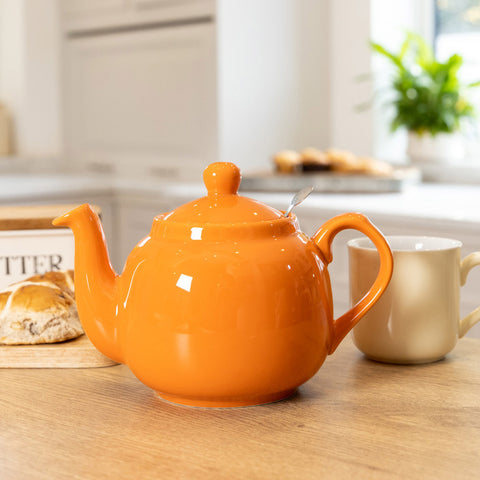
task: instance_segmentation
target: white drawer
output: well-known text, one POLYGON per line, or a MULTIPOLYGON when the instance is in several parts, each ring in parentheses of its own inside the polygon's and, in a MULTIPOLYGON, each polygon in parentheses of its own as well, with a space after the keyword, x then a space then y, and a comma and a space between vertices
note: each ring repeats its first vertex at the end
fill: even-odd
POLYGON ((113 30, 118 30, 164 24, 175 22, 191 22, 214 17, 215 11, 215 0, 61 0, 60 5, 63 28, 68 34, 75 33, 103 33, 113 30))

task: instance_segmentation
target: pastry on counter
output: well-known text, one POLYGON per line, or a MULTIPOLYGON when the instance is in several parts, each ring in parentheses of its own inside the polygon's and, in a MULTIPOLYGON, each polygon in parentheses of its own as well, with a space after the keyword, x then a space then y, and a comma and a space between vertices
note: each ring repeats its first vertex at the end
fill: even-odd
POLYGON ((362 172, 367 174, 380 176, 384 176, 393 175, 394 169, 392 165, 386 162, 368 157, 359 157, 359 162, 362 166, 362 172))
POLYGON ((325 151, 328 160, 331 165, 333 170, 339 172, 352 172, 358 170, 359 166, 358 163, 357 158, 352 152, 345 150, 331 148, 325 151))
POLYGON ((298 152, 290 150, 285 150, 278 152, 274 155, 273 160, 276 170, 281 173, 293 173, 299 171, 301 167, 301 163, 302 157, 298 152))
POLYGON ((331 169, 331 163, 326 153, 318 149, 311 147, 303 149, 300 153, 301 157, 301 164, 302 170, 306 172, 325 171, 331 169))
POLYGON ((48 272, 43 275, 37 275, 20 282, 11 285, 0 293, 0 344, 7 345, 18 345, 52 343, 60 342, 78 337, 84 333, 79 319, 74 296, 73 277, 73 271, 48 272))
POLYGON ((332 171, 338 173, 380 176, 388 176, 393 174, 394 168, 389 163, 369 157, 355 155, 352 151, 334 148, 323 151, 313 147, 308 147, 298 152, 290 150, 279 151, 274 157, 274 164, 277 172, 286 173, 292 173, 303 172, 307 173, 324 172, 332 171))
POLYGON ((327 157, 332 166, 332 170, 337 172, 357 174, 378 175, 378 176, 387 175, 391 175, 393 171, 393 167, 388 163, 368 157, 360 157, 347 150, 335 149, 328 149, 326 152, 327 157))

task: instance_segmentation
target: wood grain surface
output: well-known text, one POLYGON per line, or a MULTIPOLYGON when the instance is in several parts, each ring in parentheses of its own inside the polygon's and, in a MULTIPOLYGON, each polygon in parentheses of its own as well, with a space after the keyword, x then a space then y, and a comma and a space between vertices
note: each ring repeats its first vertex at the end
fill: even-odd
POLYGON ((49 344, 29 345, 18 345, 12 346, 4 345, 0 345, 0 368, 89 368, 115 365, 118 364, 105 356, 97 350, 89 340, 85 334, 79 337, 69 341, 49 344))
POLYGON ((443 361, 421 366, 388 365, 365 360, 347 338, 314 377, 303 386, 293 398, 270 405, 232 409, 207 409, 183 407, 164 402, 135 378, 128 368, 122 365, 96 369, 17 369, 0 370, 0 476, 2 480, 39 479, 358 479, 479 479, 480 468, 480 339, 461 339, 454 352, 443 361))

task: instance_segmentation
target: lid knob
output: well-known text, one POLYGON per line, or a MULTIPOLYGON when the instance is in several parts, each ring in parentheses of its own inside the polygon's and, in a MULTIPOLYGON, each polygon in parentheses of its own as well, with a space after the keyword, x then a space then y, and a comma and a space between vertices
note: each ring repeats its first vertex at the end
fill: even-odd
POLYGON ((226 162, 217 162, 211 164, 204 170, 203 179, 209 195, 216 194, 237 194, 241 179, 240 169, 232 163, 226 162))

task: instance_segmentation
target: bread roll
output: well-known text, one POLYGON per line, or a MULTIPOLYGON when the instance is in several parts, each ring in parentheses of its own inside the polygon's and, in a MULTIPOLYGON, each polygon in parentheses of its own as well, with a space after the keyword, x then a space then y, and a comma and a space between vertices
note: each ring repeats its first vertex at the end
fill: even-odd
POLYGON ((362 167, 361 172, 366 174, 378 176, 388 176, 393 174, 394 169, 392 165, 386 162, 368 157, 360 157, 359 161, 362 167))
POLYGON ((71 296, 74 297, 74 274, 73 270, 66 270, 64 271, 49 271, 42 275, 37 275, 30 277, 25 281, 37 283, 49 282, 54 284, 60 288, 68 290, 71 296))
POLYGON ((333 170, 337 172, 380 176, 387 176, 393 174, 393 167, 386 162, 367 157, 360 157, 355 155, 351 152, 345 150, 333 149, 327 150, 327 155, 332 165, 333 170))
POLYGON ((298 171, 301 165, 301 156, 298 152, 290 150, 286 150, 278 152, 274 155, 273 159, 276 170, 281 173, 293 173, 296 171, 298 171))
POLYGON ((62 272, 49 272, 44 275, 38 275, 12 285, 0 292, 0 344, 7 345, 54 343, 76 338, 84 333, 79 319, 74 297, 73 276, 72 270, 62 272))
POLYGON ((300 152, 301 158, 302 170, 307 172, 312 171, 321 171, 330 170, 331 164, 326 153, 313 147, 309 147, 304 149, 300 152))
POLYGON ((357 156, 351 152, 346 150, 336 149, 328 149, 326 152, 327 157, 332 166, 333 170, 339 172, 350 172, 348 173, 358 172, 360 167, 357 156))

